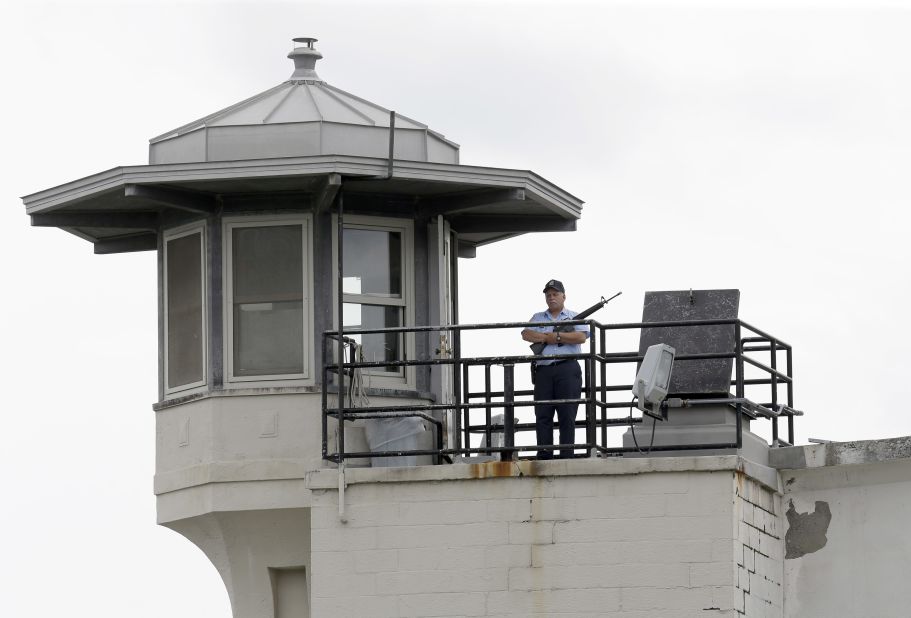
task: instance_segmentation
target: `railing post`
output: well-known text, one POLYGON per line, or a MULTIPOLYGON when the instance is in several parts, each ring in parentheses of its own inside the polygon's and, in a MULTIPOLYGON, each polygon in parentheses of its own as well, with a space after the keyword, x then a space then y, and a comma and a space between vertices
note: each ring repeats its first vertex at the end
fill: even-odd
MULTIPOLYGON (((459 421, 461 429, 460 443, 464 449, 471 449, 471 408, 467 407, 459 408, 459 421)), ((462 389, 465 404, 471 404, 470 389, 470 365, 467 363, 462 363, 461 372, 461 379, 462 389)))
MULTIPOLYGON (((490 393, 491 391, 491 365, 486 363, 484 364, 485 387, 485 403, 490 404, 492 400, 490 393)), ((489 449, 492 445, 491 416, 491 408, 489 404, 485 409, 485 417, 486 421, 485 434, 485 443, 489 449)), ((490 451, 486 452, 489 456, 490 451)))
MULTIPOLYGON (((777 404, 778 400, 777 393, 777 375, 773 372, 777 370, 777 348, 775 339, 770 339, 770 351, 771 355, 770 362, 770 366, 773 371, 771 375, 771 402, 773 410, 777 412, 777 404)), ((772 419, 772 445, 778 447, 779 433, 778 418, 777 416, 772 419)))
MULTIPOLYGON (((741 401, 744 397, 744 373, 743 346, 741 328, 741 324, 739 320, 735 322, 736 368, 736 397, 741 401)), ((739 451, 742 447, 742 425, 743 405, 739 400, 735 407, 736 411, 736 446, 739 451)))
MULTIPOLYGON (((787 346, 786 361, 786 369, 788 378, 789 378, 787 386, 787 405, 792 409, 794 405, 793 398, 793 383, 792 348, 787 346)), ((794 424, 794 419, 793 415, 788 415, 788 438, 791 445, 795 445, 794 424)))
POLYGON ((345 354, 345 343, 340 333, 340 347, 338 381, 339 385, 337 401, 338 400, 337 432, 338 438, 337 451, 338 463, 340 467, 345 459, 345 414, 344 409, 345 405, 344 388, 344 378, 345 364, 344 360, 345 354))
MULTIPOLYGON (((601 407, 601 447, 607 447, 607 425, 606 421, 607 407, 601 407)), ((599 344, 600 354, 606 354, 606 329, 599 327, 599 344)), ((600 387, 605 388, 607 384, 607 379, 606 375, 607 365, 606 361, 599 364, 600 374, 600 387)), ((603 399, 607 400, 607 391, 603 390, 603 399)))
MULTIPOLYGON (((452 360, 454 411, 454 416, 453 420, 454 426, 452 434, 457 444, 449 446, 460 451, 462 446, 462 406, 463 400, 462 391, 463 387, 462 376, 461 330, 455 328, 452 332, 453 345, 452 352, 452 360)), ((470 443, 466 441, 466 446, 470 448, 470 443)))
MULTIPOLYGON (((515 446, 514 437, 515 426, 514 409, 514 364, 504 364, 504 446, 511 449, 515 446)), ((501 461, 510 461, 516 458, 516 451, 503 451, 501 454, 501 461)))
POLYGON ((327 459, 328 455, 328 373, 327 369, 328 359, 327 348, 328 344, 326 335, 324 334, 322 340, 322 371, 321 376, 322 380, 321 389, 321 401, 322 417, 321 421, 322 433, 322 455, 323 459, 327 459))
POLYGON ((586 456, 591 457, 593 453, 593 446, 597 439, 596 433, 595 400, 595 373, 594 369, 595 341, 589 331, 589 356, 584 360, 585 368, 585 381, 587 394, 586 401, 586 442, 589 446, 586 450, 586 456))

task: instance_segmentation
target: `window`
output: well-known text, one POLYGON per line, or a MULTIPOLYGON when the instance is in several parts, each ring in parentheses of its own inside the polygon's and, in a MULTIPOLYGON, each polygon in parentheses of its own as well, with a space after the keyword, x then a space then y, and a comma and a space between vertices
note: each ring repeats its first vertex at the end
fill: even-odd
MULTIPOLYGON (((367 329, 401 327, 412 321, 409 312, 411 221, 354 217, 352 223, 345 225, 343 243, 343 324, 345 328, 367 329)), ((362 346, 364 358, 369 363, 407 359, 406 338, 400 333, 354 335, 362 346)), ((403 367, 377 368, 370 372, 390 376, 404 376, 403 367)))
POLYGON ((206 344, 205 299, 204 231, 201 226, 169 233, 165 238, 164 244, 165 364, 165 392, 169 393, 205 385, 206 344))
POLYGON ((310 337, 309 332, 309 228, 307 219, 300 218, 293 220, 272 218, 229 222, 226 227, 227 282, 228 286, 226 307, 227 319, 229 380, 246 381, 307 378, 309 374, 310 337))

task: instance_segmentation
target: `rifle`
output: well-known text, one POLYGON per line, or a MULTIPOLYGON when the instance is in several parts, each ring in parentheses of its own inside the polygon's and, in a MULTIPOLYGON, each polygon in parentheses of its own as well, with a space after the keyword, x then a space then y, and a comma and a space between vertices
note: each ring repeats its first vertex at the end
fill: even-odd
MULTIPOLYGON (((613 299, 622 294, 622 292, 619 292, 607 299, 602 296, 600 300, 590 307, 576 315, 572 320, 579 320, 584 319, 597 311, 613 299)), ((530 345, 532 352, 537 356, 539 356, 547 344, 539 342, 530 345)), ((569 332, 574 330, 575 326, 562 325, 558 325, 553 328, 553 332, 569 332)))

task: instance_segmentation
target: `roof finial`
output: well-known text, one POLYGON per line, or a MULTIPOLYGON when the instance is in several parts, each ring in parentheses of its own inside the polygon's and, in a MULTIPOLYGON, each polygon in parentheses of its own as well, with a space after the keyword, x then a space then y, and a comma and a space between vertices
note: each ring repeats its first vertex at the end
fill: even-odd
POLYGON ((316 61, 322 58, 322 54, 314 48, 314 44, 318 39, 310 37, 298 37, 293 39, 294 43, 303 45, 295 45, 294 49, 288 54, 288 58, 293 59, 295 66, 295 70, 289 79, 294 80, 322 81, 317 74, 314 69, 316 61))

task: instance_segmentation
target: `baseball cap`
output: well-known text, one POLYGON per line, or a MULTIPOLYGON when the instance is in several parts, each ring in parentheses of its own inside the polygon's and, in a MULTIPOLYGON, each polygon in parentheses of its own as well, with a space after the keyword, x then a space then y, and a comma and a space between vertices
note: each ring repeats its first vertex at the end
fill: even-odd
POLYGON ((562 282, 558 280, 550 279, 545 285, 543 292, 545 292, 550 288, 556 289, 559 293, 566 293, 562 282))

